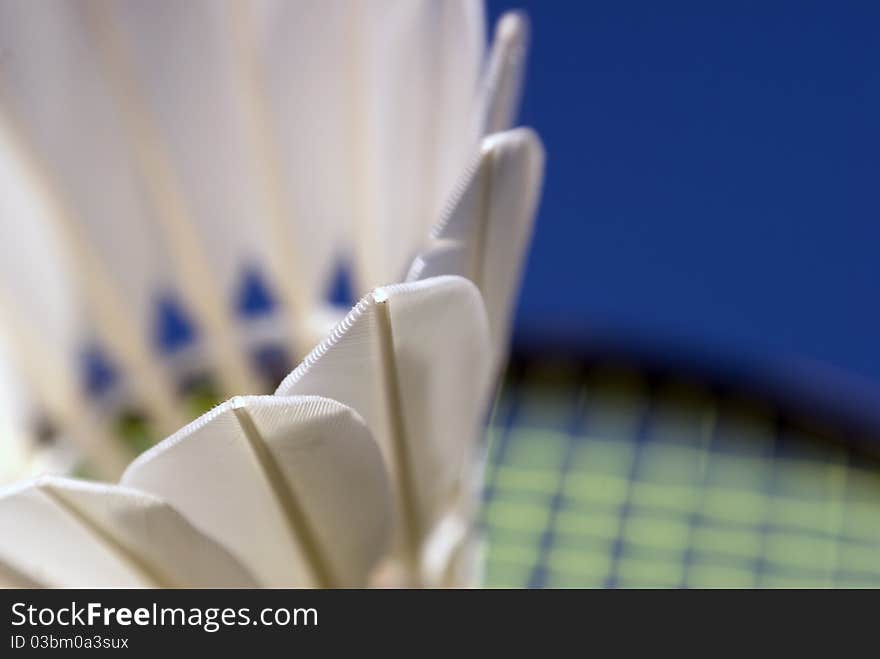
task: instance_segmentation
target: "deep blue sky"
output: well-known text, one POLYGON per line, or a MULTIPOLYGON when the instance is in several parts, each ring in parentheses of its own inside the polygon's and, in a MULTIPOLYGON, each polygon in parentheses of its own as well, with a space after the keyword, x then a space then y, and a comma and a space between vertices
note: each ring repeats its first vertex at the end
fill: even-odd
POLYGON ((815 360, 880 381, 880 2, 698 2, 489 1, 491 16, 506 8, 524 8, 531 16, 533 29, 530 68, 521 121, 538 129, 549 153, 546 188, 521 302, 518 330, 523 337, 537 330, 564 327, 581 336, 610 337, 646 346, 674 345, 731 356, 748 353, 776 358, 815 360))

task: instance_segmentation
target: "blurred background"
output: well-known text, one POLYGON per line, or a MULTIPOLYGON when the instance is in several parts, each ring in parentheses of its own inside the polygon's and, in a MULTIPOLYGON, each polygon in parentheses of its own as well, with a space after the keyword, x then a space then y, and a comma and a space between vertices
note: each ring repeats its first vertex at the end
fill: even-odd
POLYGON ((558 3, 489 1, 491 16, 515 6, 530 14, 533 33, 521 123, 537 128, 548 151, 546 186, 518 314, 511 372, 496 412, 485 520, 490 538, 489 585, 784 586, 880 585, 880 462, 880 305, 876 304, 880 271, 880 158, 880 82, 876 36, 880 7, 876 3, 760 2, 715 3, 638 1, 558 3))

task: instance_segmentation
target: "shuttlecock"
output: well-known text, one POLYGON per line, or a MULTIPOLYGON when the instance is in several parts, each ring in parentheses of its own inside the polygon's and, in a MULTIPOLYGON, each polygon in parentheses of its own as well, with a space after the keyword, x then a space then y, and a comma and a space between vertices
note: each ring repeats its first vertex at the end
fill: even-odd
POLYGON ((35 418, 80 452, 92 473, 122 485, 95 486, 52 480, 19 485, 0 496, 0 525, 29 515, 31 540, 78 534, 83 564, 60 565, 64 557, 33 553, 28 542, 0 542, 0 565, 10 581, 48 585, 468 585, 474 578, 474 522, 482 471, 482 425, 507 349, 510 318, 542 180, 543 150, 534 132, 511 128, 518 104, 528 30, 521 14, 503 16, 486 54, 482 3, 466 0, 170 2, 78 0, 54 5, 13 0, 0 4, 0 250, 1 337, 7 346, 3 382, 21 383, 4 401, 18 474, 34 473, 35 418), (128 511, 147 507, 201 540, 195 545, 232 564, 226 577, 167 572, 161 536, 141 553, 128 511), (195 410, 229 395, 238 396, 184 426, 195 410), (130 459, 163 433, 172 435, 128 466, 130 459), (116 567, 89 579, 103 559, 116 567), (347 315, 343 303, 353 294, 362 298, 347 315), (350 295, 331 291, 348 279, 350 295), (301 359, 271 397, 271 388, 301 359))

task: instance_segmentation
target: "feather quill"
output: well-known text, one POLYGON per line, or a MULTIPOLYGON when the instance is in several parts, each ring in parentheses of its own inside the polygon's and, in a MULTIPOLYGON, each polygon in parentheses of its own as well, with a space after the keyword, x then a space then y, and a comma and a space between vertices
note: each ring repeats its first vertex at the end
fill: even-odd
POLYGON ((316 348, 280 385, 275 395, 314 394, 331 397, 352 407, 363 416, 381 449, 393 481, 397 526, 393 552, 412 585, 419 584, 422 543, 457 497, 482 423, 491 358, 485 312, 478 292, 471 282, 458 277, 440 277, 418 282, 383 287, 364 297, 323 343, 316 348))
POLYGON ((521 277, 522 266, 529 243, 543 179, 544 151, 538 136, 530 129, 519 128, 484 138, 476 164, 465 173, 445 213, 432 232, 433 245, 416 258, 407 279, 413 281, 441 275, 457 275, 467 277, 479 287, 486 305, 497 371, 501 368, 508 348, 512 312, 521 277))
POLYGON ((248 572, 219 545, 199 532, 174 510, 157 498, 131 489, 52 477, 45 477, 19 484, 0 492, 0 565, 21 579, 51 587, 253 587, 255 582, 248 572))
POLYGON ((377 448, 362 420, 344 405, 321 397, 237 397, 215 408, 141 456, 128 469, 120 482, 158 495, 176 507, 200 529, 220 541, 247 566, 264 587, 332 587, 365 585, 377 560, 385 550, 390 532, 391 510, 386 472, 377 448))

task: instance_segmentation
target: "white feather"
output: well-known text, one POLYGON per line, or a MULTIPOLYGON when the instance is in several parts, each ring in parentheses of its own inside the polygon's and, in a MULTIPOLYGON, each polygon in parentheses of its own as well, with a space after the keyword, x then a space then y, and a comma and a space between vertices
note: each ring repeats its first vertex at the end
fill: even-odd
POLYGON ((154 122, 163 147, 169 155, 204 250, 211 262, 214 288, 205 292, 231 301, 240 277, 247 265, 262 262, 267 239, 254 215, 260 207, 257 181, 247 140, 238 67, 231 44, 230 13, 226 2, 194 1, 183 3, 161 0, 147 4, 136 0, 120 0, 109 5, 109 19, 118 31, 130 58, 131 73, 145 111, 154 122))
POLYGON ((221 547, 197 531, 173 509, 155 497, 125 488, 47 477, 17 485, 0 493, 0 562, 7 570, 34 583, 49 587, 253 587, 255 583, 248 573, 221 547))
MULTIPOLYGON (((535 134, 523 129, 480 138, 511 126, 517 115, 528 27, 519 13, 501 18, 485 71, 482 3, 477 0, 377 0, 365 3, 272 0, 142 4, 133 0, 99 6, 91 0, 55 5, 9 0, 0 4, 0 108, 30 164, 27 175, 47 191, 51 220, 72 263, 71 320, 51 318, 36 300, 24 316, 30 326, 49 316, 45 342, 65 361, 81 337, 80 316, 92 310, 96 328, 166 422, 178 420, 166 374, 157 371, 148 348, 157 291, 182 292, 230 383, 239 389, 250 377, 240 359, 223 352, 237 343, 227 307, 242 270, 253 260, 265 261, 286 308, 292 346, 298 350, 329 315, 321 302, 339 258, 351 257, 358 291, 398 280, 416 253, 407 283, 374 289, 270 396, 234 398, 176 433, 130 465, 122 481, 152 494, 43 480, 0 497, 0 527, 26 516, 25 541, 0 541, 0 583, 178 585, 187 569, 207 584, 225 570, 231 580, 270 586, 354 586, 367 584, 391 540, 395 562, 412 586, 459 583, 475 564, 474 521, 482 466, 478 443, 490 392, 507 349, 511 313, 543 176, 543 150, 535 134), (169 567, 167 550, 186 540, 212 554, 201 572, 186 558, 169 567), (143 539, 142 508, 180 534, 143 539), (70 536, 75 560, 34 540, 70 536), (429 241, 426 232, 459 180, 458 190, 429 241), (478 148, 481 156, 470 169, 467 161, 478 148)), ((62 399, 76 409, 69 383, 62 399)))
POLYGON ((525 14, 515 11, 504 14, 497 23, 487 70, 482 82, 478 107, 478 123, 481 134, 485 135, 509 129, 514 125, 519 108, 525 71, 529 32, 528 20, 525 14))
POLYGON ((394 553, 410 573, 408 578, 417 583, 422 542, 457 497, 472 456, 485 409, 491 357, 485 311, 477 289, 470 282, 458 277, 440 277, 428 280, 379 288, 361 300, 355 308, 279 387, 275 395, 314 394, 331 397, 352 407, 364 417, 383 453, 393 479, 398 523, 394 553))
POLYGON ((119 286, 139 327, 151 325, 154 293, 164 285, 171 287, 169 262, 162 257, 161 243, 145 211, 147 204, 126 146, 125 128, 111 101, 112 92, 102 74, 88 30, 84 2, 49 4, 11 0, 0 5, 0 40, 5 54, 3 71, 4 101, 31 145, 50 169, 55 183, 77 217, 76 229, 85 233, 119 286))
POLYGON ((116 478, 130 457, 110 435, 103 420, 96 418, 85 397, 81 374, 80 352, 87 330, 84 304, 76 284, 71 259, 51 220, 51 209, 27 173, 24 163, 18 158, 7 130, 0 123, 0 306, 3 340, 9 343, 8 364, 21 379, 18 386, 36 396, 40 406, 52 417, 52 421, 63 426, 104 477, 116 478))
POLYGON ((138 458, 125 473, 121 482, 159 495, 189 517, 197 527, 225 544, 256 576, 262 585, 267 587, 362 586, 386 547, 390 532, 391 511, 387 478, 378 450, 362 420, 343 404, 314 396, 290 398, 267 396, 234 398, 205 415, 138 458))
POLYGON ((483 6, 467 0, 388 0, 354 4, 350 7, 348 41, 351 45, 351 83, 355 99, 351 105, 354 142, 352 149, 355 184, 354 252, 358 289, 362 293, 378 285, 400 280, 409 261, 424 242, 427 228, 436 215, 454 177, 475 144, 471 120, 483 48, 483 6))
POLYGON ((254 93, 266 95, 266 128, 275 139, 276 147, 271 155, 280 171, 278 194, 286 214, 278 220, 281 225, 278 230, 290 268, 294 269, 307 314, 318 313, 337 265, 345 257, 344 233, 355 213, 352 152, 356 140, 350 115, 356 97, 350 81, 351 45, 347 39, 351 12, 358 11, 348 3, 305 0, 293 3, 282 0, 264 0, 256 3, 254 12, 256 60, 254 93))
POLYGON ((26 475, 28 466, 28 454, 33 442, 28 420, 29 405, 25 392, 25 387, 14 364, 4 337, 0 335, 0 486, 26 475))
POLYGON ((13 588, 22 588, 33 589, 40 588, 42 585, 11 567, 0 562, 0 588, 6 589, 13 588))
POLYGON ((157 1, 146 5, 135 0, 106 3, 95 0, 80 0, 87 7, 89 31, 110 94, 105 103, 117 106, 150 212, 149 217, 173 266, 176 286, 196 319, 212 353, 213 365, 229 391, 254 392, 260 388, 239 344, 234 321, 234 288, 246 266, 261 262, 266 241, 251 218, 260 209, 255 200, 255 168, 245 145, 239 87, 230 40, 228 3, 202 2, 174 3, 157 1))
MULTIPOLYGON (((539 139, 531 130, 520 128, 484 138, 477 162, 466 171, 450 204, 432 233, 433 245, 415 259, 407 279, 414 281, 442 275, 457 275, 467 277, 479 287, 486 305, 492 339, 495 378, 503 368, 508 350, 511 319, 542 185, 544 160, 544 151, 539 139)), ((475 504, 482 488, 484 461, 478 458, 468 474, 469 484, 458 501, 455 511, 446 518, 427 545, 425 570, 441 583, 471 583, 474 576, 479 543, 471 524, 476 514, 475 504)))
POLYGON ((483 141, 478 161, 463 176, 458 189, 444 215, 433 231, 434 244, 415 259, 408 277, 411 281, 447 274, 467 277, 479 287, 486 305, 492 337, 496 368, 501 368, 508 349, 511 318, 521 278, 523 263, 529 244, 543 180, 544 151, 538 136, 530 129, 520 128, 486 137, 483 141))
POLYGON ((168 380, 157 368, 149 349, 156 291, 174 289, 172 270, 147 212, 148 204, 126 146, 125 126, 110 100, 112 93, 102 75, 94 46, 89 36, 84 2, 34 3, 19 0, 0 3, 0 49, 4 54, 0 83, 0 108, 15 140, 16 152, 28 163, 29 175, 36 179, 52 205, 52 217, 74 262, 74 271, 90 304, 96 331, 129 371, 137 374, 137 381, 156 418, 167 426, 179 425, 182 415, 176 406, 168 380))

